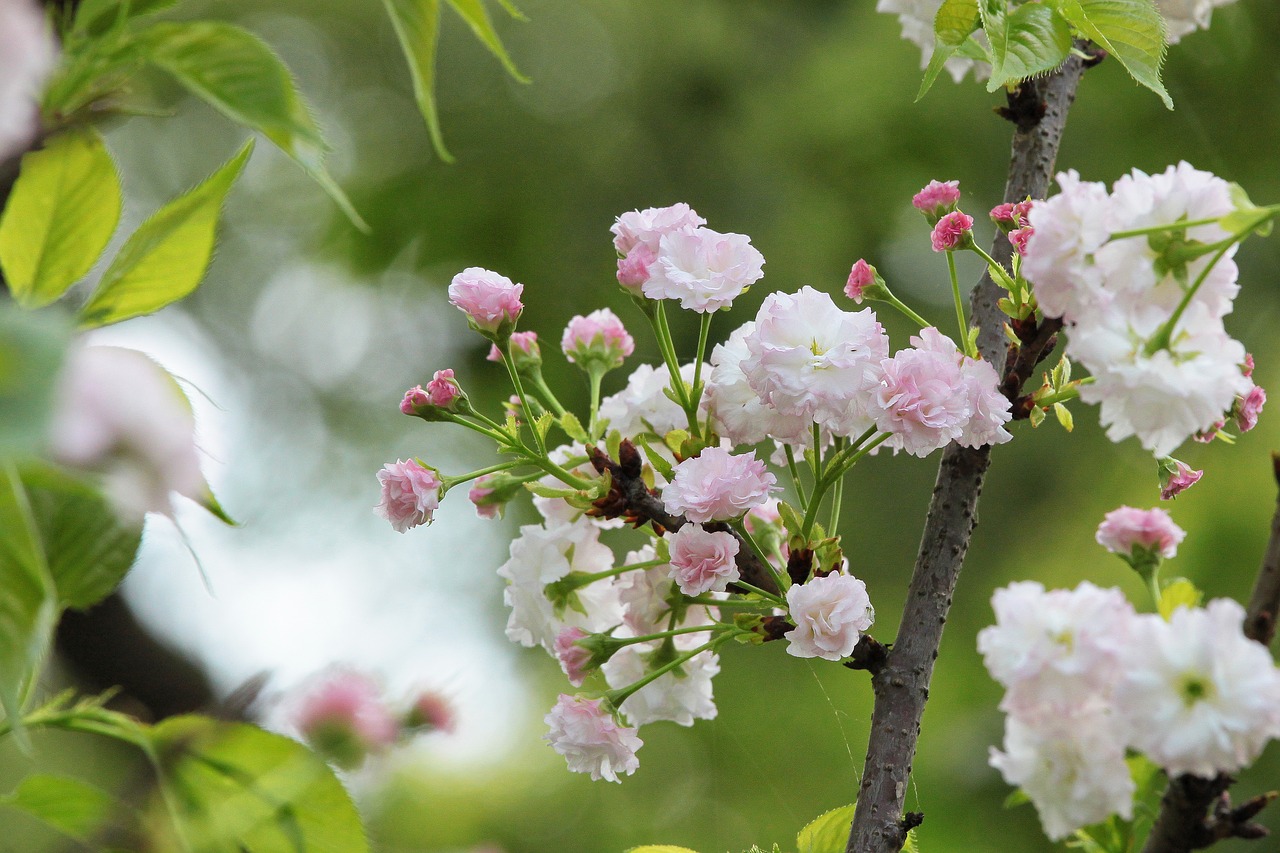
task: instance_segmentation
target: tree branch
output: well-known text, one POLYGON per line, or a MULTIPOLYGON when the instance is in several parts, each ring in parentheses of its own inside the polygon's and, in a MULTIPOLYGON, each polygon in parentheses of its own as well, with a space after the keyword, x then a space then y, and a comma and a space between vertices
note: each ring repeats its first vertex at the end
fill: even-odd
MULTIPOLYGON (((1160 811, 1142 853, 1183 853, 1208 847, 1220 840, 1233 837, 1253 839, 1265 836, 1267 829, 1250 821, 1276 794, 1253 798, 1235 809, 1231 808, 1228 788, 1235 781, 1223 773, 1211 780, 1185 775, 1171 779, 1162 798, 1160 811)), ((1243 631, 1247 637, 1268 647, 1275 636, 1277 611, 1280 607, 1280 493, 1272 522, 1270 537, 1246 612, 1243 631)), ((1272 453, 1272 461, 1275 478, 1280 487, 1280 454, 1272 453)))
MULTIPOLYGON (((861 788, 846 850, 850 853, 895 853, 901 849, 911 824, 918 823, 919 815, 904 818, 905 796, 931 676, 956 582, 977 518, 977 503, 990 458, 990 447, 971 449, 952 444, 943 453, 897 640, 888 653, 886 664, 872 679, 875 703, 861 788)), ((1013 202, 1046 194, 1067 115, 1085 66, 1075 55, 1048 77, 1026 82, 1009 96, 1009 107, 1003 114, 1016 124, 1004 200, 1013 202)), ((986 274, 972 293, 973 317, 979 328, 979 346, 983 357, 999 369, 1009 364, 1004 327, 1007 318, 996 304, 1002 291, 986 274)), ((1042 353, 1019 353, 1012 364, 1020 373, 1009 382, 1019 390, 1042 353)), ((1009 258, 1012 249, 1004 233, 997 233, 991 255, 999 260, 1009 258)), ((1044 335, 1046 346, 1052 335, 1044 335)))

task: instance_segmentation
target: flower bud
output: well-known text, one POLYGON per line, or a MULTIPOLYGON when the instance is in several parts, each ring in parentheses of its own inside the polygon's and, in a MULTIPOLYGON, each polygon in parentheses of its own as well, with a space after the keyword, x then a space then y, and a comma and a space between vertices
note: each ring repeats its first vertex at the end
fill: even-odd
POLYGON ((561 341, 562 350, 569 361, 587 370, 592 363, 601 365, 606 371, 618 367, 634 350, 634 340, 624 327, 620 319, 610 310, 606 308, 597 310, 586 316, 576 315, 566 327, 561 341))
POLYGON ((433 691, 423 691, 416 696, 402 720, 402 728, 414 732, 427 732, 431 731, 452 732, 457 726, 453 707, 445 697, 433 691))
POLYGON ((933 180, 912 198, 912 205, 926 216, 931 223, 936 223, 942 216, 955 210, 960 198, 960 192, 958 186, 958 181, 941 182, 933 180))
POLYGON ((1096 541, 1109 551, 1118 555, 1136 570, 1145 573, 1165 558, 1176 557, 1178 544, 1185 538, 1185 531, 1176 525, 1165 511, 1157 508, 1145 511, 1123 506, 1106 514, 1096 533, 1096 541))
POLYGON ((619 259, 617 263, 617 280, 624 290, 637 296, 643 296, 642 287, 649 277, 649 268, 657 260, 657 253, 647 245, 642 242, 632 247, 625 257, 619 259))
MULTIPOLYGON (((518 371, 526 372, 535 370, 541 367, 542 361, 536 331, 514 332, 509 339, 509 353, 515 366, 518 371)), ((489 362, 502 363, 502 353, 496 343, 491 346, 487 358, 489 362)))
POLYGON ((381 502, 373 508, 376 514, 388 520, 397 531, 402 533, 413 527, 430 523, 439 503, 439 491, 443 483, 435 471, 412 459, 386 464, 376 475, 382 489, 381 502))
POLYGON ((368 755, 385 750, 397 740, 399 726, 383 703, 379 688, 373 680, 359 673, 340 671, 328 676, 303 697, 294 715, 294 723, 305 740, 321 755, 345 768, 356 768, 368 755))
POLYGON ((1034 233, 1034 228, 1028 225, 1017 229, 1009 233, 1008 237, 1011 244, 1019 256, 1025 257, 1027 253, 1027 249, 1028 243, 1034 233))
POLYGON ((1169 457, 1164 457, 1157 460, 1158 469, 1161 483, 1161 500, 1170 500, 1193 485, 1201 479, 1204 471, 1193 469, 1182 461, 1169 457))
POLYGON ((416 386, 406 392, 401 402, 400 409, 402 413, 419 417, 429 422, 448 420, 447 415, 470 412, 470 405, 467 397, 456 380, 452 369, 444 369, 435 372, 431 381, 425 386, 416 386))
POLYGON ((1254 385, 1247 394, 1237 398, 1233 411, 1233 416, 1240 431, 1246 433, 1255 427, 1267 398, 1266 392, 1262 387, 1254 385))
POLYGON ((953 251, 972 245, 972 236, 973 218, 959 211, 953 211, 941 217, 937 222, 931 235, 931 244, 934 252, 953 251))
POLYGON ((521 298, 524 285, 514 283, 508 278, 497 273, 473 266, 458 274, 453 278, 448 290, 450 302, 466 314, 471 327, 492 340, 503 341, 510 335, 523 309, 521 298))
POLYGON ((887 286, 875 267, 871 265, 864 259, 860 259, 854 263, 849 276, 844 291, 846 295, 860 305, 864 299, 873 300, 884 299, 889 293, 887 286))

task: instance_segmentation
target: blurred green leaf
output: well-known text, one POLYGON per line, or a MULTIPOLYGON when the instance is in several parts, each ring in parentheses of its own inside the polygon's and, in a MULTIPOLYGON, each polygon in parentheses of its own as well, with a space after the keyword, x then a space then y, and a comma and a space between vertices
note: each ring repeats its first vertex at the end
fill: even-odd
POLYGON ((309 176, 322 187, 356 227, 366 232, 369 228, 344 193, 328 173, 323 162, 328 146, 285 64, 263 40, 236 25, 210 21, 156 23, 139 34, 151 62, 171 74, 178 83, 235 122, 266 136, 305 170, 309 176))
POLYGON ((142 527, 122 524, 113 509, 101 493, 82 482, 52 469, 42 467, 23 471, 23 483, 27 490, 34 519, 45 544, 46 560, 60 607, 86 608, 98 602, 116 588, 132 566, 141 540, 142 527))
POLYGON ((1196 587, 1194 583, 1185 578, 1173 578, 1164 583, 1160 592, 1159 605, 1159 611, 1164 619, 1169 620, 1177 608, 1182 607, 1197 608, 1203 599, 1203 592, 1196 587))
POLYGON ((23 779, 13 793, 0 799, 0 803, 24 812, 66 836, 88 844, 93 833, 114 809, 114 800, 102 790, 79 780, 60 776, 34 774, 23 779))
POLYGON ((824 813, 805 826, 796 837, 798 853, 844 853, 848 839, 856 805, 850 804, 824 813))
POLYGON ((17 732, 21 733, 21 698, 24 687, 33 676, 47 649, 56 619, 55 592, 47 567, 40 537, 24 488, 16 470, 10 463, 0 463, 0 590, 4 591, 0 596, 0 704, 17 732))
POLYGON ((1060 13, 1083 35, 1096 43, 1119 61, 1136 81, 1157 94, 1168 109, 1173 110, 1173 103, 1160 78, 1160 71, 1166 52, 1164 19, 1151 0, 1060 0, 1060 13))
MULTIPOLYGON (((508 54, 492 24, 483 0, 445 0, 466 22, 476 36, 503 65, 506 70, 513 78, 522 83, 530 82, 528 78, 521 74, 508 54)), ((519 18, 524 16, 517 11, 513 16, 519 18)), ((507 7, 508 13, 512 12, 511 8, 507 7)))
POLYGON ((935 17, 934 25, 935 47, 916 98, 917 102, 929 91, 947 61, 969 38, 982 24, 977 0, 944 0, 935 17))
POLYGON ((671 845, 644 845, 637 847, 629 848, 625 853, 696 853, 698 852, 686 847, 671 845))
POLYGON ((57 379, 70 333, 70 327, 57 312, 28 312, 10 305, 0 305, 0 409, 4 414, 0 419, 0 460, 12 460, 35 455, 45 446, 57 379))
POLYGON ((993 13, 989 11, 983 15, 983 26, 991 45, 992 57, 992 72, 986 90, 993 92, 1005 85, 1022 81, 1034 75, 1055 69, 1068 57, 1072 44, 1072 36, 1069 22, 1053 7, 1038 3, 1027 3, 1006 14, 1003 10, 993 13))
POLYGON ((99 286, 81 311, 81 326, 96 327, 151 313, 188 295, 199 285, 211 260, 215 244, 217 224, 224 199, 248 160, 253 148, 252 139, 228 162, 202 183, 167 204, 141 225, 126 243, 105 273, 99 286))
POLYGON ((454 159, 445 146, 437 112, 434 93, 435 59, 439 33, 439 0, 383 0, 402 49, 410 68, 414 91, 419 110, 425 121, 434 147, 439 157, 446 162, 453 163, 454 159))
POLYGON ((122 0, 81 0, 76 10, 73 26, 73 30, 77 33, 96 34, 108 29, 118 21, 131 19, 159 12, 176 5, 177 0, 130 0, 126 3, 122 0))
POLYGON ((299 742, 246 724, 227 723, 197 716, 182 716, 165 720, 150 730, 160 777, 181 835, 195 853, 248 850, 263 853, 365 853, 370 849, 355 807, 330 767, 299 742))
POLYGON ((54 301, 90 270, 114 232, 121 210, 121 190, 116 168, 99 135, 90 129, 78 129, 53 136, 41 150, 34 151, 23 157, 20 173, 0 221, 0 266, 13 297, 25 307, 38 307, 54 301))

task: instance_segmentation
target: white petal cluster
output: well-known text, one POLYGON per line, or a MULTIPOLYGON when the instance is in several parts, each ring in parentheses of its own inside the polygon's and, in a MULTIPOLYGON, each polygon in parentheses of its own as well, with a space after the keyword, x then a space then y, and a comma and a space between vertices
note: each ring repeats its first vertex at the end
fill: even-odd
MULTIPOLYGON (((666 367, 642 364, 633 371, 622 391, 604 398, 599 406, 599 418, 609 421, 609 430, 617 430, 625 437, 634 437, 642 433, 651 433, 660 437, 673 430, 688 427, 685 411, 664 392, 670 387, 670 375, 666 367)), ((684 382, 691 387, 694 377, 695 365, 691 363, 683 366, 680 372, 684 382)), ((707 376, 711 370, 704 365, 703 376, 707 376)))
POLYGON ((835 662, 850 655, 863 633, 873 624, 875 614, 863 581, 841 571, 791 586, 786 595, 790 619, 797 627, 783 636, 788 640, 787 654, 802 658, 817 657, 835 662))
MULTIPOLYGON (((1136 435, 1145 448, 1163 457, 1189 437, 1210 430, 1252 386, 1244 374, 1245 349, 1228 335, 1223 324, 1238 290, 1234 246, 1206 273, 1212 254, 1185 263, 1185 274, 1167 268, 1146 234, 1112 239, 1112 234, 1222 217, 1235 209, 1227 182, 1182 163, 1152 177, 1136 170, 1115 183, 1110 193, 1103 184, 1082 182, 1074 171, 1057 176, 1062 191, 1049 201, 1035 203, 1029 215, 1033 232, 1022 267, 1046 316, 1061 317, 1069 328, 1068 356, 1087 367, 1095 381, 1081 388, 1081 399, 1101 405, 1100 419, 1114 442, 1136 435), (1206 276, 1178 320, 1166 346, 1159 346, 1161 334, 1202 272, 1206 276)), ((1216 222, 1185 228, 1186 241, 1213 244, 1229 236, 1216 222)))
MULTIPOLYGON (((663 675, 643 687, 622 703, 621 710, 632 724, 638 726, 654 722, 670 721, 682 726, 692 726, 696 719, 715 719, 718 711, 714 702, 712 678, 720 672, 719 657, 711 652, 703 652, 681 666, 678 673, 674 671, 663 675)), ((612 688, 621 688, 639 681, 654 664, 653 659, 661 644, 656 642, 626 646, 601 667, 608 683, 612 688)), ((674 637, 674 645, 677 652, 690 650, 706 642, 710 634, 694 633, 674 637)), ((699 623, 691 619, 686 625, 699 623)))
POLYGON ((742 363, 751 356, 746 340, 755 333, 756 323, 751 321, 736 329, 725 342, 716 346, 711 355, 712 368, 707 379, 706 400, 714 419, 716 431, 736 444, 756 444, 768 437, 784 444, 804 445, 811 441, 812 420, 801 415, 784 413, 765 402, 751 386, 742 368, 742 363))
POLYGON ((1166 39, 1168 43, 1175 44, 1183 37, 1199 29, 1207 29, 1210 25, 1212 12, 1214 8, 1231 4, 1236 0, 1156 0, 1156 5, 1166 22, 1166 39))
POLYGON ((0 161, 16 155, 29 145, 36 133, 39 119, 38 103, 43 85, 55 65, 57 52, 44 15, 38 5, 30 0, 4 0, 0 5, 0 161))
MULTIPOLYGON (((669 565, 660 565, 646 569, 630 571, 620 576, 616 582, 623 613, 623 623, 632 636, 642 636, 658 632, 665 627, 664 620, 671 610, 668 602, 675 585, 671 578, 669 565)), ((624 565, 653 561, 657 557, 653 545, 646 545, 626 555, 624 565)))
POLYGON ((1142 752, 1172 775, 1189 773, 1205 777, 1237 771, 1255 760, 1269 740, 1280 735, 1280 675, 1266 648, 1243 635, 1243 609, 1234 601, 1216 600, 1201 609, 1179 608, 1167 622, 1156 614, 1136 614, 1119 591, 1082 583, 1074 590, 1045 591, 1040 584, 1023 581, 996 592, 993 601, 998 623, 981 631, 977 642, 989 672, 1008 689, 1000 707, 1008 714, 1004 750, 992 750, 991 762, 1010 784, 1021 787, 1037 807, 1047 835, 1056 840, 1114 813, 1130 817, 1134 788, 1124 762, 1126 748, 1142 752))
MULTIPOLYGON (((920 47, 922 51, 921 68, 926 68, 933 54, 935 42, 934 21, 943 0, 878 0, 876 11, 897 15, 902 29, 902 37, 920 47)), ((944 66, 958 84, 972 68, 976 80, 986 80, 990 73, 989 66, 964 57, 954 56, 945 61, 944 66)))
POLYGON ((649 267, 649 277, 640 287, 647 298, 679 300, 682 308, 702 313, 728 308, 737 297, 763 276, 764 257, 750 243, 750 237, 731 233, 723 234, 704 227, 690 231, 678 231, 662 235, 656 259, 649 267))
POLYGON ((872 424, 866 408, 871 393, 879 384, 882 374, 881 362, 888 357, 889 340, 871 308, 856 312, 841 311, 827 294, 806 286, 794 294, 772 293, 764 301, 755 320, 755 329, 744 338, 749 355, 739 363, 747 382, 763 402, 784 415, 804 418, 842 436, 857 436, 872 424))
POLYGON ((544 738, 558 753, 564 756, 571 771, 589 773, 593 780, 605 779, 612 782, 619 782, 618 773, 629 775, 637 769, 639 763, 635 753, 644 744, 633 728, 619 726, 608 711, 602 706, 604 700, 561 694, 556 704, 544 719, 550 730, 544 738))
POLYGON ((617 587, 612 578, 596 581, 574 591, 579 607, 557 608, 545 593, 546 585, 562 579, 572 572, 595 573, 612 568, 614 556, 610 548, 599 541, 599 528, 584 520, 550 526, 534 525, 521 526, 520 535, 510 545, 510 557, 497 571, 508 582, 503 601, 511 610, 506 630, 508 639, 527 647, 540 645, 553 655, 556 636, 564 627, 577 627, 590 632, 605 631, 622 621, 622 609, 617 587))

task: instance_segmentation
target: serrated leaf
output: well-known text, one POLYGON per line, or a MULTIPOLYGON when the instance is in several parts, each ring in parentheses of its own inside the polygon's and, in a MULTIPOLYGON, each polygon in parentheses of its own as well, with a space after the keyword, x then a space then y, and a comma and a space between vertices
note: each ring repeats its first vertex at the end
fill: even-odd
POLYGON ((855 809, 855 803, 822 813, 801 830, 796 839, 798 853, 844 853, 846 846, 855 809))
POLYGON ((1160 595, 1159 604, 1159 611, 1165 620, 1169 620, 1176 609, 1181 607, 1196 608, 1203 599, 1203 592, 1196 587, 1191 581, 1185 578, 1174 578, 1163 584, 1160 595))
POLYGON ((128 240, 105 273, 98 287, 80 312, 81 327, 93 328, 152 313, 187 296, 198 287, 211 261, 216 241, 217 225, 225 197, 240 174, 253 149, 251 139, 235 156, 200 184, 168 203, 142 224, 128 240))
POLYGON ((1072 44, 1071 28, 1067 20, 1053 7, 1036 2, 1020 5, 1007 15, 1002 11, 984 16, 984 29, 991 44, 992 58, 992 72, 986 89, 992 93, 1001 87, 1059 67, 1069 54, 1072 44))
POLYGON ((1054 414, 1062 427, 1069 432, 1073 431, 1074 424, 1072 415, 1068 408, 1062 403, 1055 403, 1053 407, 1054 414))
POLYGON ((549 431, 551 426, 554 421, 554 416, 549 412, 544 412, 536 421, 534 426, 537 433, 540 438, 545 441, 545 438, 549 431))
POLYGON ((645 436, 639 435, 634 439, 645 451, 646 461, 669 483, 674 477, 674 468, 662 455, 654 450, 645 436))
POLYGON ((982 24, 977 0, 945 0, 939 8, 934 21, 934 48, 915 101, 922 99, 932 86, 947 61, 969 38, 982 24))
POLYGON ((1060 0, 1060 10, 1075 29, 1114 56, 1137 82, 1157 94, 1168 109, 1173 110, 1172 101, 1160 78, 1160 71, 1166 51, 1165 22, 1152 0, 1060 0))
POLYGON ((0 596, 0 705, 17 732, 22 732, 20 698, 24 687, 33 676, 48 647, 56 619, 56 593, 48 571, 42 542, 23 486, 17 471, 11 464, 0 463, 0 588, 3 592, 0 596))
POLYGON ((445 146, 435 102, 435 58, 439 34, 439 0, 383 0, 410 69, 415 97, 419 110, 425 121, 436 153, 444 162, 453 163, 454 159, 445 146))
POLYGON ((209 21, 155 23, 140 34, 148 49, 148 58, 153 64, 169 73, 180 85, 235 122, 264 135, 288 155, 332 198, 356 228, 367 232, 369 228, 344 193, 328 173, 324 163, 327 146, 309 108, 284 63, 266 43, 252 33, 231 24, 209 21))
POLYGON ((800 515, 789 503, 783 501, 778 504, 779 514, 785 530, 789 536, 799 536, 803 528, 803 520, 800 515))
POLYGON ((70 838, 87 844, 94 833, 115 807, 114 800, 107 793, 87 783, 69 777, 35 774, 23 779, 13 793, 1 798, 0 803, 23 812, 70 838))
POLYGON ((1038 406, 1034 406, 1030 411, 1028 415, 1028 419, 1034 429, 1044 422, 1046 415, 1043 409, 1038 406))
POLYGON ((908 831, 901 853, 921 853, 921 849, 919 844, 916 830, 914 829, 908 831))
POLYGON ((53 582, 60 607, 86 608, 98 602, 116 588, 131 568, 141 541, 141 525, 122 524, 115 511, 101 494, 86 484, 51 469, 41 467, 23 471, 23 482, 29 497, 33 517, 44 543, 49 575, 53 582))
POLYGON ((12 460, 32 457, 42 451, 47 443, 49 423, 57 387, 57 381, 70 335, 70 327, 57 312, 31 312, 19 309, 11 304, 0 304, 0 412, 0 460, 12 460))
POLYGON ((589 442, 589 438, 579 419, 571 412, 566 412, 560 416, 559 422, 562 429, 569 438, 581 442, 585 444, 589 442))
POLYGON ((0 265, 12 296, 24 307, 38 307, 55 301, 90 270, 113 234, 121 212, 121 188, 116 168, 100 136, 91 129, 76 129, 53 136, 43 149, 27 153, 0 222, 0 265))
MULTIPOLYGON (((493 26, 484 4, 483 0, 445 0, 466 22, 474 34, 502 64, 508 73, 517 81, 523 83, 530 82, 528 78, 521 74, 508 54, 493 26)), ((516 11, 512 16, 518 19, 523 15, 516 11)), ((509 14, 513 10, 508 8, 509 14)))

